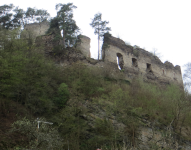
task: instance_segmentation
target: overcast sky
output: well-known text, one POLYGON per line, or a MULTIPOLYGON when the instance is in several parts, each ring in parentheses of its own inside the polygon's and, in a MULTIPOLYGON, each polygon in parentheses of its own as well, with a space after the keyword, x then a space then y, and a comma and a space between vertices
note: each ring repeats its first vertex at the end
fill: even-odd
POLYGON ((91 38, 91 53, 92 57, 97 58, 97 35, 94 35, 94 29, 89 25, 95 14, 99 12, 102 13, 103 20, 110 21, 108 26, 112 28, 111 34, 116 37, 118 37, 132 45, 137 45, 144 49, 148 51, 153 51, 153 48, 157 49, 157 52, 163 56, 161 59, 163 62, 167 60, 173 63, 173 65, 180 65, 182 68, 182 73, 184 69, 183 65, 190 62, 191 52, 191 47, 190 43, 191 37, 191 0, 69 0, 71 1, 65 0, 32 0, 28 1, 18 0, 8 0, 4 1, 0 0, 0 5, 8 4, 13 3, 14 5, 24 9, 25 10, 29 7, 35 7, 39 9, 46 9, 50 13, 53 18, 56 14, 55 5, 59 3, 68 4, 66 3, 71 2, 78 7, 74 12, 74 18, 78 26, 80 27, 82 34, 87 36, 91 38))

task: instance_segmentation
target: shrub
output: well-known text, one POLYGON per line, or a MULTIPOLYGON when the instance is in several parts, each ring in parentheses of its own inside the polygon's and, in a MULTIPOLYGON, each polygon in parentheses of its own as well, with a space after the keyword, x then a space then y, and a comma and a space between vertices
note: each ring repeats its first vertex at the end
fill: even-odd
MULTIPOLYGON (((51 149, 53 150, 62 149, 63 143, 63 139, 60 137, 58 132, 56 128, 51 127, 51 125, 43 123, 39 123, 39 129, 36 127, 38 126, 37 121, 31 121, 26 118, 22 118, 24 119, 18 120, 12 124, 12 128, 11 132, 19 132, 22 134, 27 135, 29 142, 28 148, 31 149, 51 149)), ((45 119, 43 118, 38 119, 41 121, 45 121, 45 119)))
POLYGON ((1 81, 0 87, 1 91, 0 92, 0 97, 8 98, 20 103, 31 109, 32 113, 41 114, 51 111, 54 106, 51 99, 55 96, 57 88, 62 81, 63 80, 61 75, 62 71, 56 67, 54 63, 46 58, 43 54, 36 50, 35 46, 29 44, 26 40, 20 39, 16 39, 15 37, 17 34, 12 31, 6 31, 0 33, 2 38, 0 42, 4 44, 3 48, 0 52, 1 57, 0 58, 0 83, 1 81))
POLYGON ((69 95, 70 95, 68 90, 68 86, 64 83, 60 84, 60 85, 58 89, 58 92, 57 97, 54 98, 53 101, 58 108, 63 108, 68 100, 69 100, 69 95))

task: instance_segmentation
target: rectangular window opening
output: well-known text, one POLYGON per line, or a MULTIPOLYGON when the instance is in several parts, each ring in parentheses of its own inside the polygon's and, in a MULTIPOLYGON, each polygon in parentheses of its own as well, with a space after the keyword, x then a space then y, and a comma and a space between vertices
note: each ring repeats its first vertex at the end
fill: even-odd
POLYGON ((151 64, 147 63, 146 66, 147 64, 147 72, 151 72, 152 74, 152 69, 151 64))
POLYGON ((138 67, 138 64, 137 59, 133 58, 132 59, 132 64, 134 67, 138 67))

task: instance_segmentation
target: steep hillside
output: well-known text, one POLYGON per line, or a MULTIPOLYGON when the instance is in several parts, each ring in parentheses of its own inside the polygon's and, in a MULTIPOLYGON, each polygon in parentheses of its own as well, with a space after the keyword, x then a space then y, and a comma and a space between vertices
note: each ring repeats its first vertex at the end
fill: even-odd
POLYGON ((140 78, 136 77, 130 81, 125 78, 123 70, 114 70, 109 63, 107 67, 102 67, 102 61, 96 61, 85 57, 78 49, 72 48, 66 48, 51 54, 45 57, 40 48, 33 45, 29 39, 15 39, 17 32, 9 31, 1 32, 3 36, 2 42, 4 46, 0 53, 0 115, 1 119, 0 130, 0 149, 52 149, 93 150, 99 147, 103 150, 128 149, 132 148, 147 149, 190 149, 191 125, 190 117, 191 113, 191 98, 189 94, 183 92, 180 88, 173 84, 161 88, 154 84, 145 83, 140 78), (38 121, 41 121, 38 128, 38 121), (4 36, 8 35, 9 39, 4 36))

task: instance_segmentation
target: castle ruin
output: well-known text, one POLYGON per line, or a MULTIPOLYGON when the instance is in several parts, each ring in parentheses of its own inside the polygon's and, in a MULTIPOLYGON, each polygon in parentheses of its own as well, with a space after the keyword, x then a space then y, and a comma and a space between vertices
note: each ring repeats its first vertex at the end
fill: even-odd
POLYGON ((24 32, 20 35, 23 36, 24 36, 28 38, 30 35, 31 37, 29 37, 35 39, 37 36, 45 35, 47 31, 48 30, 50 25, 49 22, 45 21, 42 22, 38 23, 35 23, 27 24, 24 26, 24 30, 23 30, 24 32))
POLYGON ((158 57, 147 51, 138 47, 133 47, 129 45, 126 45, 125 42, 118 38, 112 37, 108 37, 104 39, 104 42, 108 44, 110 48, 103 50, 104 60, 107 61, 111 62, 116 63, 116 58, 118 61, 119 67, 124 70, 127 74, 131 75, 131 72, 135 72, 143 77, 143 78, 152 80, 156 80, 160 83, 165 82, 169 84, 172 83, 177 84, 183 87, 183 83, 181 70, 180 66, 173 66, 173 64, 167 61, 163 64, 161 61, 158 57))
MULTIPOLYGON (((149 52, 141 48, 128 45, 123 41, 121 39, 110 36, 105 36, 104 39, 103 45, 107 45, 102 51, 103 60, 96 61, 92 64, 89 60, 91 58, 90 49, 90 38, 86 36, 80 36, 81 42, 77 44, 77 49, 80 49, 83 56, 81 56, 80 60, 90 66, 105 67, 107 69, 108 65, 113 68, 111 74, 115 72, 123 72, 126 80, 131 80, 136 77, 140 77, 146 82, 156 83, 162 85, 175 84, 183 88, 183 83, 181 70, 180 66, 173 66, 173 64, 167 61, 164 63, 156 56, 149 52)), ((29 30, 34 33, 34 38, 41 35, 41 40, 37 39, 41 44, 45 45, 45 52, 51 52, 53 47, 54 47, 52 43, 54 35, 44 35, 48 29, 49 25, 46 21, 45 23, 34 24, 30 24, 25 26, 25 30, 29 30)), ((69 58, 76 57, 78 56, 73 54, 69 58)), ((63 61, 62 65, 67 62, 63 61)), ((74 59, 77 60, 79 59, 74 59)))

